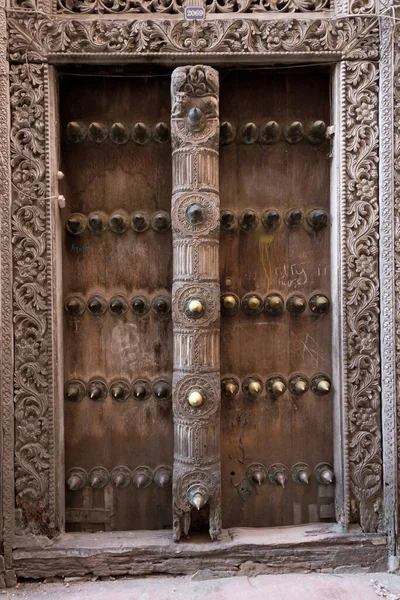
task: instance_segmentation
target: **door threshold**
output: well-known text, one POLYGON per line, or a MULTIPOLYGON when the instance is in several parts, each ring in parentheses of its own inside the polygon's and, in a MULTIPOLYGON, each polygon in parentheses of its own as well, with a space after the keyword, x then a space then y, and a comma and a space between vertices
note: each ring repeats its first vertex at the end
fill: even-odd
POLYGON ((150 531, 79 533, 66 533, 53 540, 32 536, 16 538, 13 554, 14 569, 19 578, 41 578, 71 576, 108 576, 164 574, 175 575, 191 575, 198 571, 209 572, 210 576, 239 575, 250 575, 298 572, 375 572, 386 569, 386 536, 381 534, 364 534, 357 525, 344 532, 340 525, 315 523, 303 525, 268 528, 232 528, 223 530, 220 542, 211 542, 200 534, 196 534, 178 543, 172 542, 172 530, 150 531))

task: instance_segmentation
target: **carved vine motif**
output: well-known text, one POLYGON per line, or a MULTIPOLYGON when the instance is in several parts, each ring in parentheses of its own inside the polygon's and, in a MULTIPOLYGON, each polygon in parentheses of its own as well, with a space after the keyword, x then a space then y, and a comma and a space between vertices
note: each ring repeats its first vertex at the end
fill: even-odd
POLYGON ((171 135, 173 154, 173 183, 172 214, 174 274, 172 312, 174 333, 174 366, 173 389, 174 435, 173 514, 174 540, 189 532, 192 511, 209 504, 209 531, 212 540, 218 539, 221 530, 220 449, 219 432, 220 404, 219 360, 219 268, 218 264, 219 200, 217 185, 219 131, 218 108, 218 73, 207 65, 177 68, 172 74, 171 89, 172 100, 171 135), (197 223, 201 231, 200 238, 192 236, 197 223), (192 175, 193 169, 186 166, 196 164, 196 174, 192 175), (214 186, 214 193, 210 192, 210 179, 214 186), (183 283, 189 276, 191 283, 183 283), (200 252, 202 256, 200 269, 200 252))
POLYGON ((11 154, 13 193, 13 219, 14 297, 15 351, 14 399, 15 403, 15 475, 16 503, 23 511, 32 528, 41 531, 48 525, 51 529, 50 465, 53 459, 51 452, 52 425, 49 392, 51 388, 51 357, 52 349, 51 332, 49 328, 50 298, 48 275, 51 262, 48 235, 49 226, 45 159, 45 83, 47 72, 45 65, 26 65, 12 66, 10 75, 11 115, 11 154))
POLYGON ((41 61, 48 55, 73 55, 89 52, 98 54, 117 55, 121 59, 121 53, 144 55, 170 53, 184 54, 199 53, 235 53, 246 54, 253 52, 263 54, 301 52, 306 54, 323 52, 343 54, 349 57, 362 59, 378 57, 378 32, 375 21, 358 17, 334 20, 271 20, 259 21, 251 19, 212 20, 201 22, 194 21, 156 20, 109 21, 76 19, 57 21, 32 18, 9 18, 10 55, 11 61, 41 61))
POLYGON ((345 97, 347 121, 346 142, 346 254, 346 270, 347 318, 346 336, 348 363, 347 367, 350 488, 359 503, 361 525, 365 531, 373 531, 377 528, 380 504, 378 494, 381 490, 382 471, 380 421, 379 309, 378 264, 378 202, 377 197, 378 129, 377 120, 378 98, 378 69, 376 64, 371 62, 348 62, 345 67, 346 81, 345 97))
MULTIPOLYGON (((115 13, 152 13, 179 14, 183 12, 183 0, 58 0, 58 11, 64 13, 98 14, 115 13)), ((316 12, 330 8, 330 0, 206 0, 206 12, 211 13, 245 13, 280 12, 316 12)))
MULTIPOLYGON (((395 244, 394 248, 395 256, 395 303, 396 325, 396 360, 397 382, 397 396, 400 389, 400 80, 398 74, 400 73, 400 28, 398 25, 395 30, 395 50, 394 73, 398 75, 394 78, 394 156, 395 160, 394 165, 394 228, 395 244)), ((400 401, 397 399, 397 439, 400 440, 400 401)), ((397 447, 398 457, 398 469, 400 469, 400 446, 399 442, 397 447)), ((397 476, 398 485, 400 486, 400 470, 397 476)))

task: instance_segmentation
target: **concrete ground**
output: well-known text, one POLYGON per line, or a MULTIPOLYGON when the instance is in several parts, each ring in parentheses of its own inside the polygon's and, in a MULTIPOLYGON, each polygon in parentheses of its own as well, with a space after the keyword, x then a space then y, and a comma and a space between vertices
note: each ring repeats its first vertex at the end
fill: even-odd
POLYGON ((376 600, 380 597, 389 600, 400 600, 400 576, 385 573, 354 575, 346 574, 304 574, 282 575, 262 575, 254 577, 234 577, 219 579, 204 579, 208 574, 203 572, 190 577, 176 577, 124 578, 93 581, 75 580, 78 578, 66 578, 63 582, 21 583, 15 588, 0 591, 0 598, 15 598, 57 600, 63 599, 74 600, 296 600, 376 600))

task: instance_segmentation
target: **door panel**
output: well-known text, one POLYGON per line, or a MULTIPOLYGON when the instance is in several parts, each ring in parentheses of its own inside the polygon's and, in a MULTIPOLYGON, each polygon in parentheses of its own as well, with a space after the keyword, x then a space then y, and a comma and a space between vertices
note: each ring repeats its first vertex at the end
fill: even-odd
MULTIPOLYGON (((291 130, 285 129, 294 122, 301 122, 307 135, 311 123, 321 120, 329 124, 329 73, 240 71, 221 76, 221 122, 230 124, 237 131, 234 140, 220 147, 220 175, 221 211, 231 211, 236 219, 233 229, 225 231, 223 219, 220 243, 221 295, 236 295, 242 305, 237 311, 222 308, 221 331, 221 377, 236 379, 241 387, 247 377, 259 377, 262 387, 260 395, 254 398, 246 396, 241 389, 235 397, 224 396, 222 402, 222 446, 223 526, 270 526, 306 522, 333 517, 333 486, 318 485, 313 469, 321 462, 332 464, 332 393, 320 397, 310 390, 302 396, 287 392, 278 397, 269 394, 266 388, 267 379, 277 376, 287 382, 293 374, 304 374, 309 382, 318 374, 331 375, 331 341, 330 312, 321 315, 313 313, 308 306, 303 313, 295 316, 285 308, 280 315, 269 314, 264 308, 249 315, 243 303, 247 294, 257 294, 262 301, 270 294, 279 293, 285 302, 295 293, 303 294, 307 304, 313 295, 321 293, 330 296, 330 269, 329 222, 319 229, 307 222, 307 214, 314 209, 324 210, 329 216, 330 141, 304 139, 298 143, 289 143, 286 138, 300 133, 298 124, 291 130), (246 473, 251 463, 261 463, 267 470, 277 462, 288 467, 286 488, 271 483, 266 471, 266 484, 255 486, 250 472, 250 486, 246 473), (304 463, 312 470, 309 484, 294 483, 290 469, 299 462, 304 463), (280 140, 262 144, 261 137, 274 128, 264 124, 274 121, 281 127, 280 140), (254 211, 258 220, 256 228, 237 222, 246 211, 254 211), (302 222, 296 226, 285 223, 285 217, 293 208, 302 212, 302 222), (272 210, 280 216, 279 225, 268 226, 268 218, 262 224, 262 215, 272 210), (238 494, 241 489, 250 496, 246 501, 238 494), (251 144, 252 136, 260 136, 251 144)), ((224 124, 225 142, 229 137, 230 127, 224 124)), ((316 125, 313 131, 318 134, 323 125, 316 125)), ((271 475, 282 470, 272 468, 271 475)))
POLYGON ((63 183, 66 202, 64 214, 63 272, 65 305, 64 316, 65 427, 67 487, 67 527, 71 529, 154 529, 171 526, 171 472, 160 481, 153 481, 155 469, 163 465, 172 468, 173 439, 170 391, 172 368, 172 335, 170 309, 172 259, 170 221, 171 185, 171 152, 168 126, 156 125, 170 122, 169 78, 88 78, 63 76, 60 86, 63 171, 66 175, 63 183), (87 476, 76 469, 83 469, 89 478, 84 489, 68 489, 80 487, 79 476, 87 476), (139 396, 133 390, 136 380, 145 380, 139 384, 139 396), (72 393, 80 384, 82 389, 79 399, 72 393), (82 314, 76 314, 76 302, 81 305, 82 314), (143 471, 133 471, 139 467, 148 467, 143 471), (160 398, 167 390, 167 399, 160 398))

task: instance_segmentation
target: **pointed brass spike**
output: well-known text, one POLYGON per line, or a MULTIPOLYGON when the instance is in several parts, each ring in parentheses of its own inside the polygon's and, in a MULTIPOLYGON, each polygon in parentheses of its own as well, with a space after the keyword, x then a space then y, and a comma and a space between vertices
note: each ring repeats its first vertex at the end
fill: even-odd
POLYGON ((98 122, 94 122, 89 125, 88 132, 89 130, 89 136, 92 140, 93 141, 98 143, 103 141, 106 139, 107 135, 107 129, 105 126, 98 122))
POLYGON ((67 479, 67 484, 70 490, 73 491, 77 490, 82 486, 82 482, 81 478, 77 475, 72 475, 67 479))
POLYGON ((317 385, 317 388, 318 392, 323 393, 328 393, 330 390, 331 386, 329 381, 327 380, 320 380, 317 385))
POLYGON ((221 123, 220 128, 220 142, 222 145, 231 143, 234 139, 235 135, 235 130, 231 123, 225 121, 221 123))
POLYGON ((102 481, 102 479, 100 475, 98 474, 92 474, 92 475, 90 478, 90 485, 95 488, 101 485, 102 481))
POLYGON ((248 386, 249 393, 252 395, 258 395, 261 391, 261 386, 259 382, 254 380, 250 382, 248 386))
POLYGON ((280 296, 276 295, 271 295, 268 299, 268 304, 271 310, 275 311, 273 312, 278 312, 283 310, 284 305, 283 300, 280 296))
POLYGON ((188 116, 190 121, 193 125, 197 125, 200 121, 202 117, 202 110, 197 107, 192 107, 189 111, 188 116))
POLYGON ((145 306, 145 303, 143 299, 141 298, 135 298, 132 304, 137 311, 141 311, 144 310, 145 306))
POLYGON ((300 472, 299 470, 298 477, 299 481, 302 483, 308 484, 310 479, 309 475, 306 471, 302 470, 300 472))
POLYGON ((193 496, 190 501, 190 502, 198 511, 206 504, 205 500, 203 496, 200 492, 196 492, 193 496))
POLYGON ((113 480, 116 487, 123 487, 125 483, 125 476, 122 472, 114 475, 113 480))
POLYGON ((72 384, 72 386, 68 386, 66 395, 67 395, 68 398, 78 397, 79 395, 79 390, 77 386, 73 386, 72 384))
POLYGON ((321 308, 326 307, 329 303, 329 301, 327 297, 323 295, 318 295, 315 301, 317 307, 321 308))
POLYGON ((280 380, 275 380, 272 385, 272 391, 274 395, 279 396, 285 393, 286 389, 286 386, 284 382, 280 380))
POLYGON ((252 477, 255 483, 259 484, 257 485, 261 485, 264 483, 265 479, 265 472, 264 474, 261 470, 257 470, 256 472, 255 470, 252 476, 252 477))
POLYGON ((303 380, 298 380, 294 385, 294 389, 296 393, 301 394, 305 393, 307 389, 307 385, 305 381, 303 380))
POLYGON ((101 391, 100 387, 93 387, 89 395, 89 398, 93 400, 94 399, 99 399, 101 396, 101 391))
POLYGON ((275 479, 278 485, 279 485, 283 488, 285 488, 285 487, 287 480, 286 476, 283 473, 279 472, 278 472, 275 477, 275 479))
POLYGON ((292 144, 300 142, 303 139, 304 135, 304 131, 302 123, 298 121, 294 121, 287 129, 286 136, 287 141, 292 144))
POLYGON ((305 302, 303 298, 299 297, 295 297, 293 300, 292 305, 297 309, 301 309, 305 306, 305 302))
POLYGON ((276 121, 270 121, 263 126, 262 135, 262 141, 269 144, 277 142, 280 136, 280 127, 276 121))
POLYGON ((329 469, 325 469, 321 472, 320 476, 321 480, 327 485, 328 485, 332 484, 334 480, 334 476, 333 472, 329 469))
POLYGON ((67 224, 70 231, 75 233, 78 232, 81 227, 81 220, 80 218, 75 216, 71 216, 68 220, 67 224))
POLYGON ((159 475, 158 483, 159 487, 166 487, 168 486, 170 482, 170 478, 167 473, 161 473, 160 477, 159 475))
POLYGON ((309 137, 311 142, 316 143, 320 143, 324 141, 326 137, 327 127, 325 122, 321 120, 317 120, 311 125, 309 137))
POLYGON ((260 299, 256 296, 251 296, 248 300, 248 307, 252 310, 256 310, 260 307, 261 303, 260 299))
POLYGON ((111 126, 110 133, 110 137, 114 143, 121 144, 126 143, 129 138, 129 133, 127 129, 124 124, 120 122, 116 122, 111 126))
POLYGON ((137 487, 140 488, 146 487, 147 482, 147 478, 145 474, 142 473, 137 475, 136 481, 137 487))
POLYGON ((75 312, 79 310, 80 306, 80 305, 79 301, 75 298, 72 298, 68 300, 66 305, 68 310, 71 312, 75 312))
POLYGON ((124 389, 122 386, 118 385, 113 388, 113 393, 112 391, 113 396, 115 399, 122 398, 124 394, 124 389))
POLYGON ((146 389, 144 386, 138 385, 140 386, 135 386, 134 393, 135 397, 138 398, 144 398, 146 395, 146 389))
POLYGON ((289 219, 292 225, 293 224, 297 224, 301 221, 302 217, 302 214, 300 210, 298 209, 294 209, 290 212, 289 219))
POLYGON ((238 388, 237 387, 233 382, 229 382, 225 384, 224 389, 225 393, 233 396, 234 395, 236 394, 238 388))
POLYGON ((226 309, 230 310, 234 309, 237 305, 237 301, 235 297, 231 295, 227 295, 223 297, 223 305, 226 309))
POLYGON ((89 223, 92 229, 93 229, 97 231, 101 229, 103 224, 102 219, 100 215, 95 213, 95 214, 90 215, 89 219, 89 223))

